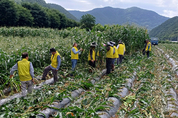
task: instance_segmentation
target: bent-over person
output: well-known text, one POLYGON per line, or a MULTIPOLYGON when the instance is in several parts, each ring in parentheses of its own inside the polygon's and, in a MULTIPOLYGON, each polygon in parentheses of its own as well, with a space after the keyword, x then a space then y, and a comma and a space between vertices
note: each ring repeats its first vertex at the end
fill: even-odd
POLYGON ((45 68, 43 73, 42 80, 46 80, 47 73, 50 71, 52 71, 54 79, 54 85, 56 83, 58 78, 57 73, 60 67, 61 63, 61 57, 59 53, 58 54, 58 50, 57 52, 54 48, 51 48, 50 51, 51 55, 52 53, 51 58, 51 64, 45 68))

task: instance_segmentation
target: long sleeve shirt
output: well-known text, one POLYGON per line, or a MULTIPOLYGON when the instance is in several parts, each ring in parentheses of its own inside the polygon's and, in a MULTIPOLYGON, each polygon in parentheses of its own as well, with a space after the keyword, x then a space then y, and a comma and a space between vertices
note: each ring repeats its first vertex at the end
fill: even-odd
POLYGON ((73 53, 76 54, 78 53, 81 54, 80 50, 76 51, 75 48, 72 48, 73 53))
POLYGON ((113 48, 113 54, 115 54, 115 48, 113 48))
POLYGON ((57 68, 55 68, 50 65, 50 68, 54 70, 59 70, 61 63, 61 59, 59 55, 58 54, 57 59, 58 63, 57 68))
MULTIPOLYGON (((10 73, 10 75, 13 75, 14 71, 18 70, 18 64, 17 63, 11 68, 10 73)), ((33 79, 34 77, 34 69, 32 63, 30 61, 30 74, 33 79)))

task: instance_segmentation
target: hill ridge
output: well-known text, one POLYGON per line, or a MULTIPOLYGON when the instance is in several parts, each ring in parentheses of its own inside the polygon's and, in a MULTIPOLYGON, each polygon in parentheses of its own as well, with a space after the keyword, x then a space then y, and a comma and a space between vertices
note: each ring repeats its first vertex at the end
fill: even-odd
POLYGON ((92 16, 96 17, 96 23, 99 23, 103 25, 107 24, 111 25, 115 24, 119 24, 121 25, 129 22, 131 24, 133 23, 138 25, 139 26, 148 27, 148 29, 152 29, 156 27, 170 18, 162 16, 157 13, 153 11, 144 9, 137 7, 131 7, 126 9, 120 8, 115 8, 108 6, 107 7, 101 8, 96 8, 89 11, 81 11, 83 12, 76 10, 69 10, 70 13, 74 15, 77 19, 80 19, 82 15, 89 14, 94 15, 92 16))

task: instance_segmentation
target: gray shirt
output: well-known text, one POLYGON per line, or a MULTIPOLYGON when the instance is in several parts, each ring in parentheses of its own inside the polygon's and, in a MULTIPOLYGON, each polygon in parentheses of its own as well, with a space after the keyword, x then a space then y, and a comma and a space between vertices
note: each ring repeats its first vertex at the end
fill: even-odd
MULTIPOLYGON (((13 75, 14 71, 18 70, 18 64, 17 63, 11 68, 10 73, 10 75, 13 75)), ((30 74, 33 79, 34 77, 34 69, 32 63, 30 61, 30 74)))

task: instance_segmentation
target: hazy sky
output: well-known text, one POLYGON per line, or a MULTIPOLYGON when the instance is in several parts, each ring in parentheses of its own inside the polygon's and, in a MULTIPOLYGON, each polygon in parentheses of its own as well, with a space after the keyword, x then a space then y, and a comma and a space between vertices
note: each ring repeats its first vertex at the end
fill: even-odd
POLYGON ((91 10, 95 8, 99 8, 109 6, 116 8, 124 8, 135 7, 139 7, 145 9, 152 10, 156 12, 161 15, 168 16, 166 17, 171 17, 178 16, 178 0, 44 0, 48 3, 54 3, 58 4, 62 6, 66 9, 69 10, 73 10, 86 11, 91 10))

